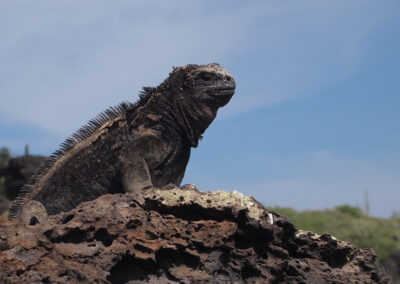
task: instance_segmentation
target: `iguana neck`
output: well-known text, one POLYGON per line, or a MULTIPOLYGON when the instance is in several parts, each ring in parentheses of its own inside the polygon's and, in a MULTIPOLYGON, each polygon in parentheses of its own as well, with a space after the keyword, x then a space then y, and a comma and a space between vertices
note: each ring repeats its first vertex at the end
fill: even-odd
POLYGON ((212 111, 201 103, 188 98, 182 93, 175 94, 168 96, 164 94, 158 96, 153 100, 149 100, 145 107, 140 110, 142 119, 138 120, 149 127, 162 125, 163 128, 173 130, 181 135, 186 140, 190 143, 191 147, 197 147, 199 140, 204 132, 214 119, 215 115, 212 111), (156 121, 155 122, 154 117, 158 117, 161 119, 156 121))
POLYGON ((176 108, 178 115, 177 121, 182 131, 187 139, 190 143, 192 147, 197 148, 199 140, 201 136, 211 123, 215 117, 205 106, 200 103, 188 98, 181 97, 176 100, 176 108))

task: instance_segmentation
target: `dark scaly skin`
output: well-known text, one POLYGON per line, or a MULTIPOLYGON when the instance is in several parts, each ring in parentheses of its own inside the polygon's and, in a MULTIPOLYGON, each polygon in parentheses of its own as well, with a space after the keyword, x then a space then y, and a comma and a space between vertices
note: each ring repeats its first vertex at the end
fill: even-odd
MULTIPOLYGON (((228 103, 234 93, 235 83, 231 74, 224 68, 216 63, 205 65, 188 65, 174 69, 168 78, 157 88, 146 88, 140 102, 135 106, 131 105, 101 124, 95 131, 91 130, 87 137, 78 141, 56 157, 26 190, 26 195, 22 194, 11 207, 14 211, 13 217, 22 217, 28 223, 33 221, 29 218, 31 203, 36 211, 44 206, 49 215, 72 209, 82 202, 92 200, 107 193, 126 192, 133 192, 152 187, 161 187, 170 183, 180 185, 189 159, 191 147, 196 147, 201 136, 216 116, 218 109, 228 103)), ((36 216, 33 223, 39 222, 41 217, 36 216)))

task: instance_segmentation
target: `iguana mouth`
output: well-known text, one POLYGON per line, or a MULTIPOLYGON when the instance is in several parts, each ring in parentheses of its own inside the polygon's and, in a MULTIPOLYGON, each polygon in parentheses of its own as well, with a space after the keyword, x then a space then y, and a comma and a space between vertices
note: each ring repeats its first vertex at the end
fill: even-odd
POLYGON ((215 88, 207 90, 207 93, 212 93, 210 94, 215 95, 217 96, 221 94, 223 95, 228 94, 232 94, 232 96, 235 90, 235 87, 221 87, 219 88, 215 88))
POLYGON ((235 87, 223 87, 225 88, 220 88, 216 90, 212 90, 212 94, 214 95, 218 95, 220 94, 224 95, 229 94, 233 95, 235 90, 235 87))
POLYGON ((206 90, 203 94, 201 101, 206 102, 216 103, 219 107, 224 105, 229 102, 230 99, 233 95, 235 91, 235 84, 229 84, 231 85, 220 86, 208 88, 206 90))

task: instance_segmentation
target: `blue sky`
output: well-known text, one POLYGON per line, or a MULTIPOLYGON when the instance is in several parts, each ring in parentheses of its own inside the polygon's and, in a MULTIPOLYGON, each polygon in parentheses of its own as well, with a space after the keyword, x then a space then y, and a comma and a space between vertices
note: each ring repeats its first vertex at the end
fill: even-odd
POLYGON ((400 133, 399 129, 400 89, 399 77, 400 55, 400 5, 398 1, 320 1, 316 0, 294 1, 146 1, 36 1, 0 1, 0 146, 8 146, 16 156, 28 142, 33 153, 49 155, 70 134, 99 112, 124 100, 135 101, 141 86, 157 86, 175 66, 194 63, 220 62, 233 73, 237 83, 237 91, 230 104, 220 111, 216 120, 207 131, 198 148, 193 150, 184 182, 196 184, 201 190, 212 189, 237 190, 255 197, 267 205, 289 206, 298 209, 319 209, 346 204, 364 206, 364 192, 368 189, 372 215, 389 218, 393 211, 400 211, 400 133))

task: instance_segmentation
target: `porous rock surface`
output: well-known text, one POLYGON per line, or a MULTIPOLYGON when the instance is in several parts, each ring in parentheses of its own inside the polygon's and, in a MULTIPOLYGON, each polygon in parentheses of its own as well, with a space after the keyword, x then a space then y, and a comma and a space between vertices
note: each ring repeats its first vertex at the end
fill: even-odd
POLYGON ((327 235, 319 236, 308 232, 299 233, 288 220, 274 213, 269 213, 251 197, 246 197, 236 192, 199 192, 191 185, 178 188, 171 186, 160 189, 151 189, 141 193, 105 195, 95 200, 81 204, 73 210, 50 217, 45 223, 27 227, 0 217, 0 283, 218 283, 386 283, 388 279, 374 263, 375 255, 371 249, 360 249, 327 235))

